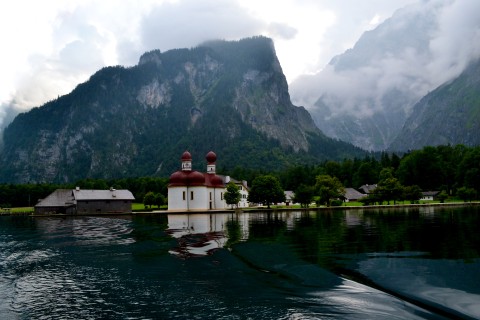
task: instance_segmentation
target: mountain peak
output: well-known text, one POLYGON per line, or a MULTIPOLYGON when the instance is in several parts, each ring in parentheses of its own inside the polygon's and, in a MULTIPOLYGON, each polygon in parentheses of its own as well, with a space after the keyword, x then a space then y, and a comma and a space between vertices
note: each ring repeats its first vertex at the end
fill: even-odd
POLYGON ((147 52, 146 52, 140 57, 138 65, 142 65, 151 62, 155 63, 156 65, 160 65, 162 64, 161 57, 161 51, 157 49, 147 52))
POLYGON ((4 132, 4 151, 0 156, 0 181, 23 182, 70 182, 83 178, 115 178, 129 176, 168 175, 177 168, 177 155, 187 149, 200 155, 212 150, 222 155, 220 167, 231 169, 237 167, 276 170, 298 162, 311 163, 328 158, 341 158, 364 153, 350 145, 326 138, 315 125, 307 111, 291 103, 286 80, 282 72, 271 40, 262 36, 238 41, 213 41, 191 49, 174 49, 162 53, 158 50, 147 52, 141 57, 138 65, 131 68, 104 68, 67 95, 17 117, 4 132))

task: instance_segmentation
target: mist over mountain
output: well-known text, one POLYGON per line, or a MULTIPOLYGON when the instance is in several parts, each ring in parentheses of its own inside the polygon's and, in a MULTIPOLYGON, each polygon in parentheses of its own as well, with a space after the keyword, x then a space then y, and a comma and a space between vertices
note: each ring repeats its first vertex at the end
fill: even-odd
POLYGON ((457 77, 469 64, 480 56, 480 2, 472 0, 459 1, 449 0, 437 0, 433 1, 423 1, 399 10, 375 29, 364 33, 353 48, 336 57, 318 74, 301 77, 289 86, 293 102, 298 105, 304 105, 310 112, 316 124, 325 134, 354 144, 368 150, 386 150, 396 138, 413 112, 413 106, 424 96, 439 86, 457 77))
POLYGON ((3 150, 0 155, 0 181, 21 183, 44 182, 69 182, 84 178, 112 178, 134 176, 165 176, 178 169, 180 155, 187 149, 192 153, 194 168, 204 170, 206 153, 213 149, 218 155, 217 168, 227 170, 237 167, 273 170, 284 168, 290 165, 313 163, 323 160, 365 155, 364 151, 349 144, 326 137, 315 125, 309 113, 302 107, 296 107, 291 103, 286 80, 276 55, 272 40, 260 36, 237 41, 212 41, 191 49, 178 49, 162 52, 156 50, 143 54, 137 66, 129 68, 119 66, 103 68, 68 94, 17 116, 5 130, 3 150))
POLYGON ((451 145, 462 144, 468 146, 475 146, 480 145, 480 59, 469 65, 461 75, 431 92, 424 97, 414 106, 414 110, 400 133, 390 146, 392 151, 415 149, 420 149, 426 146, 431 146, 453 144, 451 145))

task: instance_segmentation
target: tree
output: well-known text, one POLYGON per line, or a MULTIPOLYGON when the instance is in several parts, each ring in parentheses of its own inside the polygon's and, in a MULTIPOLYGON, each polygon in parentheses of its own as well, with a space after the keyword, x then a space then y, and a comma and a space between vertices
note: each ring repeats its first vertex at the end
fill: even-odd
POLYGON ((404 188, 398 180, 398 179, 393 176, 393 168, 385 168, 381 170, 379 177, 380 180, 377 187, 374 191, 379 197, 380 201, 387 201, 388 205, 390 200, 394 200, 394 205, 396 201, 401 199, 404 192, 404 188))
POLYGON ((144 205, 150 207, 154 204, 155 204, 155 195, 152 191, 146 193, 143 199, 143 201, 144 205))
POLYGON ((400 164, 396 173, 399 179, 403 185, 418 185, 424 190, 438 190, 444 183, 445 179, 442 175, 443 175, 441 158, 438 153, 436 148, 432 147, 425 147, 421 150, 417 150, 407 155, 402 159, 400 164))
POLYGON ((480 192, 480 147, 475 147, 477 148, 468 149, 465 154, 462 160, 459 164, 457 168, 457 177, 456 181, 459 186, 463 186, 468 188, 472 188, 479 192, 480 192))
POLYGON ((442 203, 444 203, 444 202, 448 197, 448 195, 445 190, 443 190, 437 195, 437 199, 442 203))
POLYGON ((158 207, 162 206, 163 205, 167 203, 166 199, 164 195, 160 193, 156 193, 155 196, 154 200, 154 204, 158 207))
POLYGON ((355 187, 359 187, 364 184, 375 184, 378 178, 378 173, 375 169, 371 162, 362 162, 356 170, 353 175, 352 182, 355 187))
POLYGON ((285 195, 283 190, 278 179, 271 175, 262 175, 257 177, 253 180, 252 185, 248 197, 248 201, 254 203, 261 203, 267 205, 268 208, 270 208, 270 204, 274 203, 283 202, 285 201, 285 195))
POLYGON ((336 198, 340 198, 344 196, 345 190, 342 184, 338 178, 327 175, 319 175, 316 179, 315 190, 319 197, 319 203, 324 205, 330 206, 331 200, 336 198))
POLYGON ((464 201, 465 202, 470 201, 475 198, 475 193, 476 193, 475 189, 466 187, 462 187, 457 190, 457 197, 464 201))
POLYGON ((226 191, 224 194, 224 198, 227 204, 232 206, 232 208, 234 204, 237 208, 238 206, 238 202, 240 201, 241 197, 240 191, 237 185, 231 181, 232 182, 229 182, 227 186, 226 191))
POLYGON ((311 186, 307 186, 303 184, 301 184, 296 190, 294 193, 294 202, 300 203, 300 204, 302 208, 306 208, 309 206, 313 199, 314 195, 314 188, 311 186))
POLYGON ((422 191, 420 187, 416 185, 412 185, 414 186, 406 186, 404 189, 404 199, 410 201, 411 204, 413 204, 417 202, 422 198, 422 191))

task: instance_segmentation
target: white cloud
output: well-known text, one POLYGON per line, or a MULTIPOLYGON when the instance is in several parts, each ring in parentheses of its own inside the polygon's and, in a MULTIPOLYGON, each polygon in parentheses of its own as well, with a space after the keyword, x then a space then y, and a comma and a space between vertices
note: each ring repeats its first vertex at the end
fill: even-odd
MULTIPOLYGON (((336 96, 338 100, 333 111, 339 114, 350 113, 362 118, 385 108, 382 102, 382 97, 393 89, 408 92, 413 102, 446 81, 458 75, 471 60, 480 56, 480 2, 476 0, 436 0, 415 4, 397 13, 394 19, 390 20, 389 26, 375 31, 383 32, 388 36, 383 39, 377 38, 375 43, 368 43, 372 48, 365 48, 366 43, 356 51, 356 60, 361 55, 362 64, 354 61, 354 65, 338 70, 327 68, 322 72, 313 77, 300 79, 292 85, 292 96, 296 103, 311 107, 321 95, 336 96), (361 114, 351 106, 362 104, 362 101, 375 101, 369 104, 369 112, 361 114)), ((412 103, 404 105, 407 115, 412 103)))
POLYGON ((155 7, 142 19, 140 32, 141 32, 142 47, 149 50, 157 48, 163 51, 174 48, 192 47, 200 43, 208 40, 221 39, 229 40, 242 38, 248 35, 255 35, 262 32, 266 26, 264 22, 249 15, 235 2, 226 0, 206 0, 202 1, 190 0, 186 0, 173 3, 165 3, 155 7))
MULTIPOLYGON (((361 33, 389 16, 395 8, 416 0, 364 0, 361 5, 354 5, 348 0, 235 0, 144 0, 140 1, 128 0, 119 1, 113 0, 73 0, 69 1, 57 0, 40 1, 30 0, 0 2, 0 37, 3 42, 0 63, 0 105, 14 105, 20 108, 30 108, 69 92, 79 83, 84 81, 97 70, 106 65, 134 65, 143 52, 157 48, 163 51, 179 47, 191 47, 211 38, 235 39, 262 34, 273 38, 281 65, 289 81, 304 73, 313 73, 324 67, 334 54, 340 53, 352 46, 361 33)), ((0 106, 0 119, 3 112, 0 106)))
POLYGON ((436 33, 434 34, 430 43, 430 50, 432 54, 432 59, 426 67, 426 69, 442 82, 447 80, 459 74, 471 60, 476 59, 480 57, 480 1, 471 0, 450 1, 443 9, 439 16, 439 27, 436 33))

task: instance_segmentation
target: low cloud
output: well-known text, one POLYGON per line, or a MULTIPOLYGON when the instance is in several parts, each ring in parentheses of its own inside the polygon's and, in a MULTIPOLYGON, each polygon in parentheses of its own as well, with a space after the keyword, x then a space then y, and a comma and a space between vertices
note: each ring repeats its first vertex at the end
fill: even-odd
MULTIPOLYGON (((334 54, 340 52, 353 44, 363 30, 372 28, 371 22, 379 22, 388 17, 395 8, 418 0, 364 0, 361 5, 352 5, 351 0, 301 0, 297 1, 251 0, 151 0, 140 1, 130 0, 115 1, 73 0, 67 1, 28 2, 30 10, 25 11, 25 2, 7 2, 0 4, 0 32, 9 49, 2 56, 0 86, 0 121, 5 109, 4 105, 9 105, 26 110, 68 93, 76 86, 102 67, 110 65, 121 65, 130 66, 136 64, 142 53, 154 49, 164 51, 175 48, 193 47, 207 40, 218 39, 232 40, 257 35, 264 35, 274 38, 278 56, 288 79, 293 80, 298 74, 318 72, 334 54)), ((344 74, 331 81, 338 82, 350 75, 344 74)), ((309 95, 317 95, 318 87, 308 91, 309 95)), ((442 42, 438 42, 436 46, 441 47, 442 42)), ((463 8, 458 8, 458 15, 463 8)))
POLYGON ((186 48, 193 47, 205 41, 218 39, 233 40, 248 36, 256 35, 262 32, 266 26, 263 22, 252 17, 245 10, 233 1, 224 1, 213 0, 207 1, 188 0, 180 2, 165 3, 152 9, 149 14, 145 16, 141 24, 140 29, 142 45, 143 50, 159 49, 163 51, 174 48, 186 48))
POLYGON ((45 40, 46 45, 43 50, 33 51, 26 59, 17 61, 23 67, 13 71, 16 75, 14 89, 10 93, 2 92, 0 99, 0 122, 3 119, 7 105, 19 110, 26 110, 68 93, 77 85, 85 81, 98 70, 107 65, 123 65, 130 66, 136 64, 142 53, 155 49, 167 50, 175 48, 193 47, 206 40, 219 39, 235 39, 260 34, 267 29, 267 24, 247 14, 246 10, 232 1, 198 1, 190 0, 176 1, 156 0, 139 3, 135 1, 124 1, 121 6, 107 1, 99 3, 92 1, 81 2, 61 8, 56 15, 52 17, 44 33, 50 35, 45 40))
POLYGON ((321 97, 323 102, 329 106, 331 116, 349 114, 358 118, 371 117, 374 113, 386 110, 385 96, 394 92, 400 92, 409 97, 401 107, 408 116, 414 103, 430 91, 459 75, 471 61, 480 57, 480 2, 476 0, 437 0, 421 2, 398 11, 391 19, 373 31, 366 33, 353 49, 339 58, 316 75, 302 77, 290 85, 292 98, 295 104, 314 109, 315 102, 321 97), (384 35, 387 37, 378 39, 384 35), (372 39, 373 35, 378 38, 372 39))
POLYGON ((298 30, 286 24, 282 23, 272 23, 268 26, 268 30, 269 34, 276 38, 287 40, 293 39, 297 34, 298 30))

